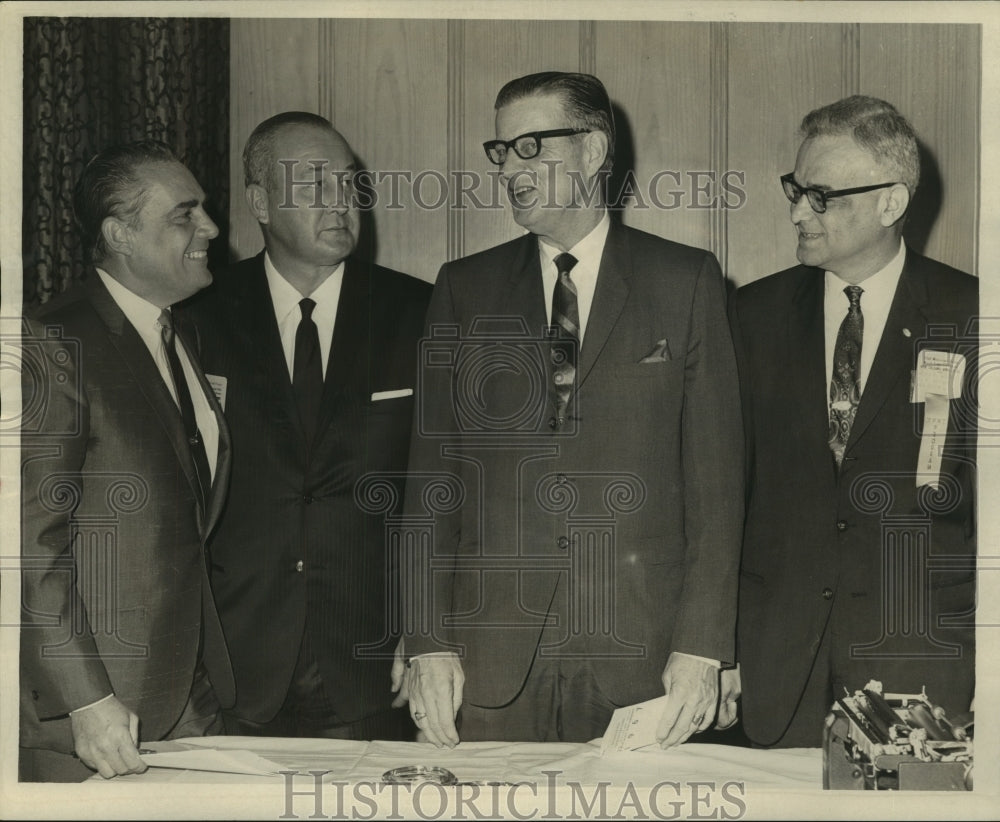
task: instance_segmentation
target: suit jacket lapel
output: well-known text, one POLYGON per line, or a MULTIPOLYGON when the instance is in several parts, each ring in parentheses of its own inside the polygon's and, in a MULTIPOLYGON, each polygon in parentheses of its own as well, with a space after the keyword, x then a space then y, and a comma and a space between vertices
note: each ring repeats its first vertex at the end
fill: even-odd
MULTIPOLYGON (((512 316, 522 316, 527 326, 527 332, 533 340, 543 338, 547 324, 544 287, 542 277, 537 238, 530 234, 523 238, 522 245, 517 254, 508 279, 506 313, 512 316)), ((464 329, 467 334, 470 329, 464 329)))
POLYGON ((98 277, 94 274, 85 284, 90 301, 110 332, 110 339, 124 360, 146 400, 154 410, 173 446, 180 465, 196 497, 200 498, 200 488, 194 463, 190 450, 180 413, 146 345, 98 277))
POLYGON ((576 381, 577 387, 584 382, 606 343, 612 330, 617 322, 629 294, 628 280, 632 271, 631 253, 625 232, 613 222, 610 226, 600 264, 595 292, 587 324, 587 328, 579 358, 579 373, 576 381))
POLYGON ((275 419, 285 418, 288 422, 287 429, 292 436, 288 447, 294 449, 304 436, 278 327, 264 266, 264 251, 255 258, 252 273, 244 279, 241 291, 230 308, 232 319, 240 331, 247 353, 243 367, 252 374, 256 372, 267 394, 261 398, 261 402, 270 403, 275 419))
POLYGON ((341 398, 345 396, 355 396, 362 402, 368 402, 368 375, 370 363, 370 339, 373 332, 387 332, 387 329, 370 329, 371 313, 370 306, 372 298, 369 288, 369 279, 364 264, 348 258, 345 265, 338 303, 337 312, 326 371, 317 432, 327 431, 329 419, 341 398))
POLYGON ((231 457, 231 437, 220 406, 213 390, 206 378, 197 357, 193 346, 189 345, 182 330, 178 329, 177 336, 194 368, 195 373, 202 391, 216 420, 218 431, 218 444, 215 469, 210 496, 206 503, 205 516, 200 524, 203 539, 208 537, 215 525, 221 512, 228 488, 231 457))
POLYGON ((909 379, 914 360, 914 337, 905 335, 902 329, 908 329, 913 334, 923 334, 927 321, 923 308, 927 301, 926 286, 914 262, 911 251, 907 250, 907 256, 873 363, 862 394, 845 452, 846 457, 861 438, 901 378, 909 379))
POLYGON ((833 456, 826 443, 829 426, 828 389, 826 382, 824 314, 824 279, 822 270, 806 268, 792 299, 793 310, 788 315, 787 337, 782 348, 784 355, 788 357, 786 378, 789 420, 802 421, 789 427, 790 437, 800 431, 803 439, 799 446, 806 453, 814 449, 817 455, 814 461, 820 467, 822 477, 832 483, 835 478, 833 456))

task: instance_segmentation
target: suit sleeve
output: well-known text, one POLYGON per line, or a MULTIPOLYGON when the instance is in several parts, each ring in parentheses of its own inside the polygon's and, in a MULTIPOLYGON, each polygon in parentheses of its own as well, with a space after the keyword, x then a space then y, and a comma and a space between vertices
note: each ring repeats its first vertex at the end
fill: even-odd
POLYGON ((671 650, 718 659, 724 663, 734 661, 738 572, 744 508, 744 442, 735 356, 725 308, 725 285, 716 259, 708 254, 696 281, 691 308, 691 335, 685 363, 685 389, 682 423, 682 458, 685 516, 686 564, 685 580, 671 650))
MULTIPOLYGON (((447 503, 456 501, 453 495, 462 493, 461 479, 442 457, 442 446, 457 441, 459 433, 453 402, 454 357, 435 358, 430 368, 429 347, 438 345, 434 341, 435 329, 458 326, 452 299, 448 268, 447 264, 440 269, 431 297, 426 317, 424 338, 419 348, 413 424, 405 494, 404 512, 409 523, 432 522, 429 540, 425 543, 418 537, 408 541, 407 550, 415 552, 403 560, 401 574, 406 656, 452 650, 443 629, 443 618, 450 610, 454 577, 446 562, 455 556, 461 531, 461 505, 447 503)), ((442 342, 442 350, 447 354, 448 342, 442 342)))
POLYGON ((90 704, 112 693, 110 681, 101 659, 78 588, 71 519, 83 489, 89 422, 89 406, 82 384, 77 346, 46 339, 41 326, 31 323, 31 333, 24 341, 22 369, 22 470, 21 479, 22 525, 21 685, 29 697, 39 719, 57 717, 90 704))

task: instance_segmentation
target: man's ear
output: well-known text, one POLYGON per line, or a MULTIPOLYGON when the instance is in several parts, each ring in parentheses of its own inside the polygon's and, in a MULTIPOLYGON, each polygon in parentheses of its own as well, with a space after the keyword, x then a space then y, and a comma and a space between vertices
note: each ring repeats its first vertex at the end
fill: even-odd
POLYGON ((887 188, 883 196, 883 204, 880 216, 882 224, 887 227, 894 225, 905 215, 910 201, 910 193, 908 188, 903 182, 887 188))
POLYGON ((101 233, 106 245, 111 252, 121 256, 132 256, 132 230, 126 223, 115 217, 109 216, 104 219, 101 225, 101 233))
POLYGON ((250 184, 245 189, 245 197, 251 212, 256 220, 261 224, 265 224, 269 223, 269 200, 267 192, 264 187, 258 184, 250 184))
POLYGON ((588 177, 596 175, 603 165, 609 149, 608 137, 604 132, 595 130, 584 135, 584 150, 585 170, 588 177))

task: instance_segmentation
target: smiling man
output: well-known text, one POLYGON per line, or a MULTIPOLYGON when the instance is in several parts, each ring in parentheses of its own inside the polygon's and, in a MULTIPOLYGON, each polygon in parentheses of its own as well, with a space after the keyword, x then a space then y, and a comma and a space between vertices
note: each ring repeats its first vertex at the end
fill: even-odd
POLYGON ((384 522, 355 502, 355 484, 367 473, 393 474, 401 489, 408 451, 418 341, 430 293, 428 283, 354 257, 362 223, 353 191, 355 160, 349 145, 324 117, 294 110, 270 117, 255 128, 244 149, 245 197, 263 235, 265 250, 217 274, 214 284, 189 306, 199 332, 203 365, 222 396, 235 445, 230 499, 213 543, 212 582, 232 655, 238 702, 225 716, 228 733, 363 739, 413 737, 407 713, 391 708, 389 657, 396 646, 388 616, 394 609, 384 522))
POLYGON ((146 770, 137 750, 139 742, 222 732, 221 706, 233 702, 232 672, 208 581, 205 544, 223 506, 229 469, 229 436, 218 404, 170 308, 211 282, 206 251, 218 230, 203 208, 205 196, 197 181, 163 144, 142 141, 105 150, 86 166, 76 189, 76 211, 95 271, 83 284, 47 304, 37 319, 28 321, 23 360, 22 487, 21 779, 27 781, 78 781, 97 771, 105 777, 146 770))
POLYGON ((914 253, 902 240, 904 221, 919 180, 919 155, 914 129, 889 103, 855 95, 807 114, 794 170, 781 178, 796 233, 799 265, 739 289, 731 313, 740 370, 749 459, 747 512, 740 592, 739 672, 724 672, 724 721, 735 719, 734 702, 742 678, 744 728, 751 741, 763 745, 818 747, 833 699, 877 679, 894 693, 919 693, 924 686, 930 698, 953 714, 969 710, 974 688, 975 528, 975 331, 970 324, 978 312, 976 278, 914 253))
POLYGON ((432 546, 411 564, 418 571, 405 588, 414 620, 404 642, 407 662, 402 698, 428 740, 442 746, 465 740, 589 741, 603 733, 616 707, 667 694, 657 733, 662 745, 675 745, 714 722, 720 664, 733 661, 737 569, 742 508, 742 442, 734 355, 725 316, 724 282, 714 255, 613 223, 604 204, 602 182, 613 161, 616 128, 604 84, 591 75, 548 72, 512 80, 496 97, 496 138, 483 144, 490 161, 499 166, 515 219, 527 236, 442 266, 431 301, 407 497, 408 512, 419 523, 436 499, 423 485, 427 477, 455 483, 461 504, 437 506, 432 546))

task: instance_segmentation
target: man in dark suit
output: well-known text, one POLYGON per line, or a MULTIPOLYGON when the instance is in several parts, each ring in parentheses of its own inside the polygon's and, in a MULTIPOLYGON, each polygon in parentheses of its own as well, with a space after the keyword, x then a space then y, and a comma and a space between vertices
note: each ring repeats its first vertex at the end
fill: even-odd
POLYGON ((930 699, 953 713, 968 711, 974 688, 975 410, 973 395, 977 285, 975 278, 913 252, 902 240, 903 221, 918 183, 919 159, 914 130, 889 103, 856 95, 811 112, 802 123, 802 141, 794 171, 782 178, 797 236, 800 265, 740 288, 730 312, 740 371, 748 446, 748 502, 740 592, 739 675, 727 673, 724 723, 734 719, 733 702, 742 683, 743 721, 749 739, 760 745, 818 746, 832 700, 878 679, 890 693, 918 693, 925 686, 930 699))
POLYGON ((416 576, 404 588, 406 678, 403 693, 425 738, 441 746, 476 739, 587 741, 603 733, 615 707, 667 694, 657 733, 663 745, 677 744, 713 723, 720 664, 733 661, 739 533, 742 520, 742 442, 735 361, 726 321, 723 278, 713 255, 610 222, 601 183, 612 164, 615 132, 608 94, 591 75, 548 72, 513 80, 496 99, 496 139, 484 144, 490 160, 500 167, 515 219, 528 235, 442 266, 430 305, 407 494, 407 514, 417 526, 436 513, 431 542, 414 539, 416 576))
POLYGON ((401 496, 408 449, 417 348, 430 291, 428 283, 351 257, 359 238, 359 214, 353 188, 355 164, 349 145, 324 117, 302 112, 284 112, 259 124, 244 149, 247 203, 261 226, 266 250, 216 275, 214 284, 191 306, 206 371, 219 390, 235 444, 230 498, 214 541, 212 581, 231 652, 237 685, 237 703, 226 716, 229 733, 365 739, 398 737, 413 730, 406 712, 391 709, 390 662, 397 640, 390 615, 393 599, 385 522, 361 480, 370 474, 383 476, 382 490, 401 496))
POLYGON ((209 283, 206 248, 219 231, 203 209, 204 193, 189 171, 160 143, 143 142, 108 149, 88 163, 76 188, 76 209, 96 270, 80 285, 46 305, 38 319, 27 321, 23 352, 21 724, 20 774, 24 781, 79 781, 96 770, 105 777, 146 770, 136 748, 140 741, 222 732, 220 707, 233 701, 232 673, 209 585, 204 544, 222 509, 229 469, 229 436, 218 404, 180 329, 175 328, 170 307, 209 283))

